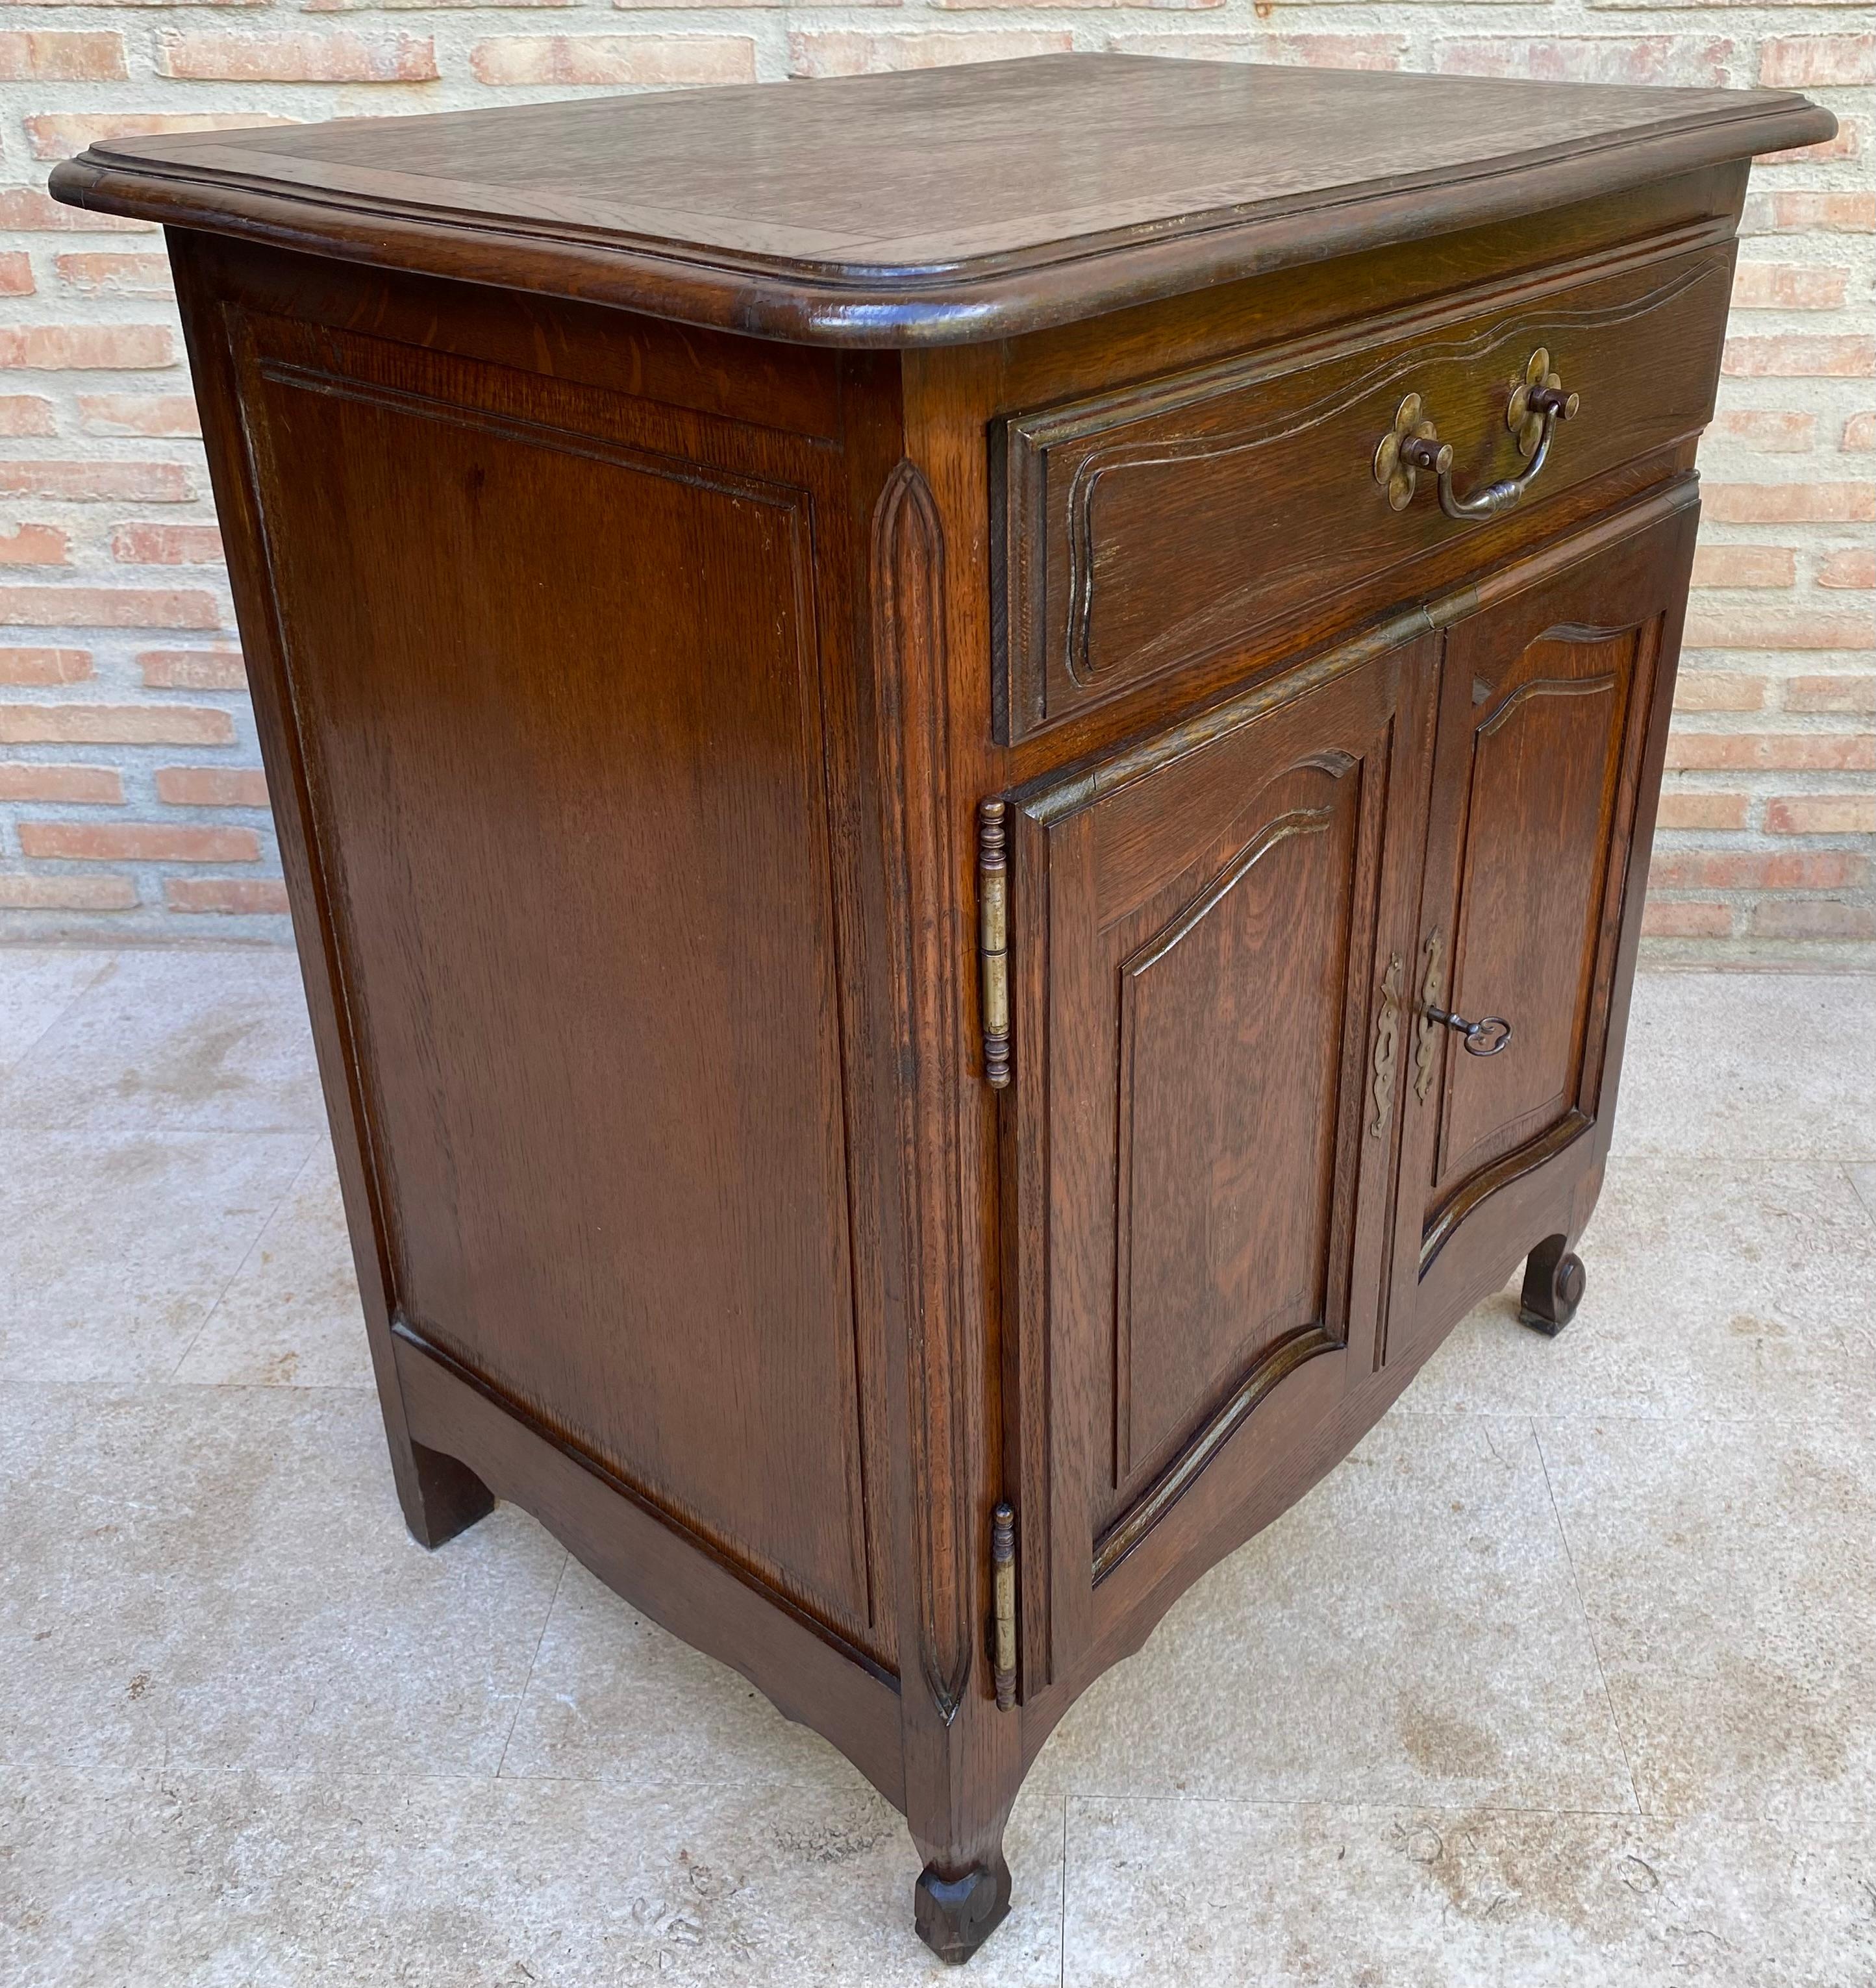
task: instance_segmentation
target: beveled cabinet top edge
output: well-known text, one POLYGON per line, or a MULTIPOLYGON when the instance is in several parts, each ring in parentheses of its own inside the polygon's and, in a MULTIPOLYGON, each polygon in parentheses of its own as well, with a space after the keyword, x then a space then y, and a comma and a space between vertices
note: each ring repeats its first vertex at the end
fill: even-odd
POLYGON ((1285 266, 1505 219, 1830 136, 1832 115, 1794 93, 1583 86, 1076 54, 855 78, 100 142, 53 171, 51 191, 67 204, 373 265, 576 298, 767 337, 833 346, 899 347, 998 339, 1285 266))

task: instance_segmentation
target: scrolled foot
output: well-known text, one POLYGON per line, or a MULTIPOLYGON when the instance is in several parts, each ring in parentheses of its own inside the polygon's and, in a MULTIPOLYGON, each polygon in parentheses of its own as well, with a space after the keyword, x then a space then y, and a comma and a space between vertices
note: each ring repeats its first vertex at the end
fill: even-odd
POLYGON ((1585 1290, 1586 1275, 1581 1260, 1567 1248, 1568 1238, 1553 1235, 1529 1253, 1521 1294, 1519 1317, 1522 1324, 1554 1337, 1574 1317, 1585 1290))
POLYGON ((969 1959, 1009 1912, 1011 1878, 1007 1862, 1000 1854, 993 1869, 980 1866, 956 1879, 943 1878, 931 1865, 921 1873, 915 1887, 915 1927, 921 1939, 946 1963, 957 1966, 969 1959))

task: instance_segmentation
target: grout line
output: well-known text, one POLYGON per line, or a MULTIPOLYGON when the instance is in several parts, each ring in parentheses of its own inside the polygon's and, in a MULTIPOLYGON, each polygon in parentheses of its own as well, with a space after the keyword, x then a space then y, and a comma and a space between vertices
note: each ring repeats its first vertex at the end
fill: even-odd
POLYGON ((1857 1180, 1852 1165, 1869 1168, 1870 1162, 1859 1161, 1854 1163, 1839 1162, 1854 1204, 1861 1209, 1873 1228, 1876 1228, 1876 1203, 1865 1192, 1857 1180))
POLYGON ((1058 1988, 1065 1988, 1067 1950, 1066 1903, 1068 1874, 1070 1794, 1065 1790, 1062 1797, 1062 1851, 1058 1902, 1058 1988))
POLYGON ((1573 1556, 1551 1478, 1536 1416, 1529 1418, 1530 1431, 1539 1457, 1555 1521, 1570 1572, 1573 1590, 1576 1594, 1604 1693, 1605 1700, 1629 1783, 1634 1813, 1638 1816, 1644 1813, 1632 1764, 1607 1679, 1606 1670, 1584 1598, 1573 1556))
MULTIPOLYGON (((290 1177, 276 1202, 269 1208, 247 1250, 235 1266, 168 1378, 169 1383, 185 1384, 218 1384, 180 1383, 181 1369, 225 1303, 226 1297, 262 1244, 273 1223, 319 1151, 318 1142, 316 1138, 290 1177)), ((254 1135, 236 1132, 198 1134, 205 1137, 281 1136, 278 1134, 254 1135)))
POLYGON ((110 951, 93 976, 67 999, 33 1038, 22 1047, 14 1060, 0 1068, 0 1086, 4 1084, 25 1067, 28 1060, 72 1013, 115 969, 118 962, 118 953, 110 951))
POLYGON ((557 1602, 571 1554, 563 1547, 561 1566, 557 1572, 555 1587, 548 1604, 523 1682, 516 1695, 514 1709, 493 1779, 498 1781, 502 1777, 506 1756, 519 1722, 519 1717, 531 1685, 545 1637, 557 1602))

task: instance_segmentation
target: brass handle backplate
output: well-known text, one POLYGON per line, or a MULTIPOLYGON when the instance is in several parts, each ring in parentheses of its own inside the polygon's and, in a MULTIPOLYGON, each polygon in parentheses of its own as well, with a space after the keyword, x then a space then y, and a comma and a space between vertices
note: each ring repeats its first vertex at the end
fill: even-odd
POLYGON ((1392 955, 1381 984, 1380 1010, 1373 1059, 1373 1097, 1375 1110, 1370 1128, 1371 1136, 1381 1137, 1386 1133, 1393 1098, 1398 1052, 1400 996, 1402 981, 1402 962, 1399 953, 1392 955))
POLYGON ((1459 521, 1495 516, 1517 505, 1545 466, 1557 423, 1573 419, 1580 409, 1580 395, 1564 389, 1559 375, 1552 370, 1549 349, 1540 346, 1530 355, 1522 376, 1510 389, 1505 419, 1526 465, 1517 475, 1459 495, 1453 486, 1451 445, 1441 441, 1419 394, 1408 394, 1397 407, 1393 426, 1377 445, 1371 465, 1374 480, 1386 489, 1391 509, 1404 511, 1413 502, 1420 471, 1434 475, 1441 508, 1446 515, 1459 521))

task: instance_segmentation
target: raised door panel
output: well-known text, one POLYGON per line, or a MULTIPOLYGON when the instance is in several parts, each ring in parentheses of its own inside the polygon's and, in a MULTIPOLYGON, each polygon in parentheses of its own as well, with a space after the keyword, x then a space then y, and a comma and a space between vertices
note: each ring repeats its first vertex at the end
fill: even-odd
POLYGON ((1017 958, 1045 963, 1018 999, 1014 1165, 1039 1180, 1047 1215, 1022 1227, 1035 1266, 1012 1280, 1014 1292, 1041 1293, 1049 1374, 1052 1574, 1048 1647, 1061 1662, 1094 1629, 1096 1587, 1125 1563, 1174 1557, 1191 1545, 1181 1514, 1196 1496, 1208 1512, 1282 1460, 1373 1359, 1403 1050, 1402 1006, 1431 710, 1431 641, 1356 664, 1307 694, 1272 688, 1215 715, 1202 737, 1181 736, 1016 802, 1017 958), (1024 1077, 1024 1011, 1044 1062, 1024 1077))
POLYGON ((869 1339, 855 1302, 836 935, 840 920, 814 593, 814 503, 771 439, 698 421, 686 432, 631 401, 476 363, 259 320, 245 338, 244 400, 311 826, 347 994, 346 1018, 394 1316, 696 1540, 873 1656, 890 1658, 866 1489, 869 1339))
POLYGON ((1623 942, 1637 921, 1651 816, 1647 752, 1659 752, 1694 526, 1691 506, 1461 620, 1448 634, 1413 1004, 1413 1072, 1407 1104, 1387 1357, 1422 1355, 1465 1304, 1488 1294, 1545 1235, 1523 1232, 1528 1219, 1563 1226, 1576 1188, 1600 1165, 1614 1098, 1610 1033, 1620 1020, 1623 942), (1511 1033, 1494 1053, 1477 1054, 1443 1014, 1469 1023, 1500 1017, 1511 1033))

